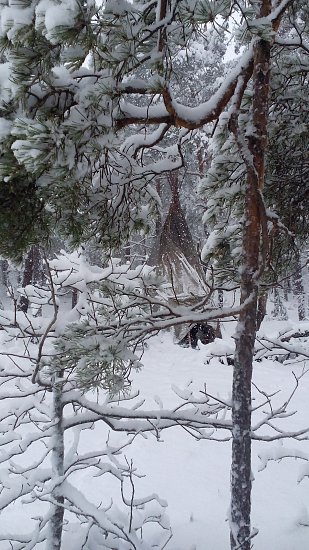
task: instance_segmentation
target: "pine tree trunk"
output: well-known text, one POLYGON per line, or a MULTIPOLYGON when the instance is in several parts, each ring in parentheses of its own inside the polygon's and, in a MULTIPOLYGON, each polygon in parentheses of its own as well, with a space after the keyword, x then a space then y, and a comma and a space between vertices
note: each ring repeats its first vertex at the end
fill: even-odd
POLYGON ((224 302, 224 296, 223 291, 224 290, 220 289, 218 291, 218 306, 219 308, 223 308, 224 302))
POLYGON ((283 320, 287 320, 288 318, 287 312, 281 298, 279 288, 275 286, 274 291, 274 305, 273 316, 276 318, 283 320))
POLYGON ((249 299, 248 306, 240 313, 237 331, 232 394, 233 398, 232 419, 233 426, 232 439, 231 492, 231 549, 241 548, 243 550, 249 550, 251 546, 250 540, 251 530, 250 516, 251 512, 251 394, 252 364, 256 331, 258 283, 254 275, 258 270, 258 264, 260 245, 260 224, 258 208, 254 186, 252 182, 248 188, 246 210, 246 218, 251 221, 246 226, 244 230, 243 246, 246 263, 241 282, 241 304, 249 299))
POLYGON ((266 315, 267 303, 268 297, 268 293, 264 291, 260 293, 258 300, 257 311, 257 330, 259 330, 262 323, 266 315))
POLYGON ((281 317, 280 312, 281 314, 281 300, 279 292, 279 290, 276 286, 274 289, 274 309, 272 313, 274 318, 279 318, 281 317))
POLYGON ((8 261, 5 259, 1 259, 0 262, 1 281, 1 283, 6 287, 8 284, 8 261))
MULTIPOLYGON (((246 159, 247 171, 243 236, 243 268, 241 274, 241 303, 246 304, 239 317, 236 334, 235 366, 233 371, 232 442, 231 490, 230 533, 231 550, 251 550, 251 488, 252 484, 251 471, 251 394, 252 366, 257 325, 257 310, 259 283, 266 246, 265 219, 261 192, 264 184, 265 161, 264 157, 267 144, 267 130, 269 82, 270 43, 264 40, 259 40, 255 45, 253 79, 253 126, 254 130, 248 138, 248 145, 252 160, 246 159)), ((267 16, 272 6, 268 0, 263 0, 261 8, 261 16, 267 16)))
POLYGON ((289 299, 289 294, 291 291, 291 281, 290 277, 286 277, 283 284, 284 298, 285 301, 288 301, 289 299))
MULTIPOLYGON (((35 282, 42 282, 42 269, 40 252, 38 246, 33 245, 27 255, 25 261, 23 276, 22 285, 23 288, 35 282)), ((29 305, 29 299, 25 296, 21 296, 19 303, 19 309, 26 313, 28 309, 29 305)))
POLYGON ((303 284, 302 275, 301 258, 298 249, 295 253, 296 257, 296 270, 293 277, 294 294, 295 294, 297 298, 298 312, 298 317, 299 321, 303 321, 306 317, 305 297, 305 293, 303 284))
MULTIPOLYGON (((156 236, 160 235, 162 228, 162 217, 161 213, 159 213, 156 218, 155 227, 155 234, 156 236)), ((161 200, 162 195, 161 182, 160 180, 156 182, 156 190, 161 200)))
MULTIPOLYGON (((54 383, 53 392, 53 416, 55 421, 52 445, 52 480, 56 481, 63 477, 64 473, 64 443, 63 420, 62 386, 62 385, 59 381, 54 383)), ((63 526, 64 509, 63 504, 64 500, 61 494, 61 486, 57 485, 52 492, 53 505, 51 505, 52 509, 52 514, 49 525, 49 535, 47 545, 47 550, 60 550, 63 526)))
MULTIPOLYGON (((24 288, 28 285, 32 283, 33 269, 33 261, 32 248, 27 255, 25 261, 24 269, 23 274, 22 287, 24 288)), ((21 296, 19 302, 18 308, 25 313, 27 313, 29 305, 29 301, 27 297, 25 296, 21 296)))
POLYGON ((78 292, 76 288, 74 288, 72 289, 71 300, 71 306, 72 310, 77 304, 78 300, 78 292))

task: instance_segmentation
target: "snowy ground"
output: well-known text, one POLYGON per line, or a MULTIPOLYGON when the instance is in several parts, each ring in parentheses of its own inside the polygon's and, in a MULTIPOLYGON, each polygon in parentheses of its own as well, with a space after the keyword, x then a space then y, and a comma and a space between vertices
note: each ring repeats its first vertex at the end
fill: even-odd
MULTIPOLYGON (((125 453, 127 457, 144 477, 138 481, 137 492, 144 495, 155 492, 168 502, 168 511, 174 535, 165 550, 227 550, 229 546, 229 532, 227 519, 229 504, 229 476, 231 449, 230 442, 197 441, 181 428, 172 428, 161 433, 160 442, 150 434, 146 439, 139 435, 125 453)), ((254 550, 305 550, 309 544, 309 527, 300 526, 302 522, 309 524, 309 479, 307 476, 299 485, 298 480, 305 466, 309 474, 308 462, 291 459, 269 463, 266 469, 259 471, 263 463, 260 457, 282 451, 282 446, 293 452, 297 449, 309 454, 309 441, 298 442, 289 440, 282 442, 253 442, 253 502, 252 525, 260 530, 254 541, 254 550)), ((202 390, 206 382, 208 392, 225 399, 231 396, 231 367, 220 363, 216 357, 206 364, 208 346, 200 346, 200 350, 185 349, 173 344, 172 337, 168 333, 151 339, 143 358, 144 368, 134 376, 134 389, 139 389, 141 397, 145 398, 145 408, 158 408, 154 395, 158 395, 166 409, 178 401, 171 388, 174 384, 182 389, 192 380, 191 389, 202 390)), ((282 390, 274 399, 274 404, 284 401, 294 385, 293 371, 298 375, 304 367, 303 361, 295 365, 285 365, 265 359, 254 365, 254 382, 260 389, 269 393, 282 390)), ((291 405, 291 410, 298 410, 295 415, 282 421, 281 429, 296 430, 309 425, 309 373, 303 377, 291 405)), ((116 501, 114 480, 104 480, 104 487, 98 489, 98 479, 92 477, 90 472, 84 471, 78 474, 78 486, 94 502, 108 502, 112 496, 116 501)), ((21 525, 26 521, 23 507, 17 506, 2 515, 2 529, 8 529, 17 522, 21 525)), ((90 449, 106 440, 107 430, 101 426, 100 431, 88 432, 85 437, 85 446, 90 449)), ((223 334, 227 347, 233 344, 226 329, 223 334)), ((111 441, 120 441, 124 434, 111 435, 111 441)), ((274 323, 265 323, 264 330, 274 330, 274 323)), ((10 546, 0 541, 0 549, 9 550, 10 546)))
MULTIPOLYGON (((229 503, 230 442, 196 441, 180 428, 173 428, 162 435, 162 442, 156 444, 153 440, 135 443, 134 462, 146 475, 144 483, 147 489, 154 491, 167 500, 174 536, 167 548, 171 550, 223 550, 229 548, 229 536, 227 518, 229 503)), ((307 477, 298 485, 297 480, 304 463, 291 459, 277 463, 271 462, 262 472, 259 456, 282 447, 280 442, 253 442, 253 507, 252 524, 260 530, 254 541, 254 549, 259 550, 303 550, 309 546, 309 527, 302 527, 298 524, 309 515, 309 481, 307 477)), ((136 383, 150 400, 155 390, 165 404, 171 401, 171 384, 184 387, 190 380, 194 381, 193 386, 202 389, 205 382, 210 393, 226 398, 231 393, 231 367, 220 363, 214 358, 209 365, 204 363, 207 346, 198 351, 174 346, 170 337, 166 336, 153 340, 144 357, 144 368, 136 378, 136 383)), ((263 391, 272 392, 282 388, 282 394, 287 394, 293 386, 294 378, 292 372, 303 369, 303 363, 292 367, 267 360, 255 364, 254 381, 263 391)), ((292 418, 286 419, 281 426, 289 430, 309 426, 309 373, 302 380, 291 407, 299 412, 292 418)), ((288 440, 283 445, 289 449, 299 448, 309 453, 309 442, 296 443, 288 440)), ((277 395, 278 402, 283 398, 277 395)))
MULTIPOLYGON (((231 446, 229 442, 197 441, 181 428, 172 428, 162 433, 159 443, 152 435, 145 439, 138 437, 126 454, 133 462, 139 472, 146 476, 138 482, 138 489, 144 494, 155 492, 168 501, 168 511, 174 535, 166 550, 226 550, 229 546, 229 532, 227 519, 229 504, 229 477, 231 446)), ((304 465, 308 468, 307 463, 289 459, 279 462, 270 462, 266 469, 260 471, 262 463, 259 457, 282 450, 282 446, 292 450, 299 449, 309 454, 309 441, 298 443, 291 440, 283 442, 253 442, 253 502, 252 525, 260 530, 254 541, 254 550, 304 550, 309 545, 309 527, 303 527, 299 524, 305 520, 308 524, 309 496, 309 479, 305 478, 299 485, 298 479, 304 465)), ((191 380, 193 389, 203 389, 206 382, 209 393, 226 398, 230 396, 232 367, 219 363, 218 359, 212 359, 209 365, 204 363, 208 347, 200 345, 200 350, 185 349, 173 344, 171 336, 165 335, 152 339, 143 358, 144 368, 134 377, 134 386, 146 400, 147 408, 156 408, 155 395, 159 396, 165 408, 178 401, 170 388, 173 384, 183 389, 191 380)), ((295 385, 292 371, 299 373, 304 367, 303 361, 294 367, 267 360, 255 364, 254 381, 260 389, 269 393, 282 389, 275 399, 275 403, 281 403, 295 385)), ((297 411, 296 415, 283 421, 281 428, 288 430, 298 429, 309 425, 309 373, 302 380, 290 408, 297 411)), ((89 491, 89 481, 86 477, 81 485, 89 491)), ((93 497, 97 489, 93 484, 93 497)))

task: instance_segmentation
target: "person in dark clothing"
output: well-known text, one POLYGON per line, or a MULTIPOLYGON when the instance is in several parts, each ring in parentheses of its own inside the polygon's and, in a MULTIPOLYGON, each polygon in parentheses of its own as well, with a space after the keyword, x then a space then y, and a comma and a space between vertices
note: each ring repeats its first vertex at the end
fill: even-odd
POLYGON ((186 335, 178 344, 184 347, 191 347, 196 349, 198 344, 199 339, 203 345, 213 342, 215 338, 215 332, 214 328, 206 323, 198 323, 190 327, 190 329, 186 335))

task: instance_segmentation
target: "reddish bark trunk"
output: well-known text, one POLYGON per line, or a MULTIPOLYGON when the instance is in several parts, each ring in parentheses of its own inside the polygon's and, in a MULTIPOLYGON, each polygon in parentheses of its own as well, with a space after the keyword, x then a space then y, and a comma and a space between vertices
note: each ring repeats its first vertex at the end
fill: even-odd
MULTIPOLYGON (((270 43, 260 39, 255 45, 253 83, 253 135, 248 138, 248 145, 252 158, 247 164, 247 181, 245 203, 245 217, 243 239, 243 267, 241 275, 241 303, 247 305, 240 315, 237 330, 234 371, 233 372, 233 398, 232 419, 233 423, 232 442, 231 497, 231 529, 230 533, 231 549, 250 550, 251 546, 251 435, 251 394, 252 366, 257 323, 257 311, 259 280, 262 271, 261 262, 265 246, 262 235, 263 231, 263 205, 261 195, 264 182, 264 160, 267 141, 267 122, 268 110, 270 43)), ((268 0, 264 0, 260 15, 268 15, 271 6, 268 0)))
POLYGON ((251 221, 246 225, 243 241, 243 247, 246 260, 246 265, 243 271, 241 285, 241 302, 249 301, 248 306, 240 313, 237 331, 235 358, 233 377, 233 402, 232 417, 233 427, 231 481, 231 546, 233 550, 240 547, 244 550, 250 550, 251 481, 251 387, 253 354, 256 331, 256 322, 258 287, 258 283, 254 275, 258 270, 258 262, 260 246, 260 224, 258 208, 254 186, 249 182, 247 195, 246 218, 251 221))
POLYGON ((265 292, 260 293, 258 300, 257 313, 257 330, 259 330, 262 323, 266 315, 267 309, 267 307, 268 293, 264 291, 265 292))

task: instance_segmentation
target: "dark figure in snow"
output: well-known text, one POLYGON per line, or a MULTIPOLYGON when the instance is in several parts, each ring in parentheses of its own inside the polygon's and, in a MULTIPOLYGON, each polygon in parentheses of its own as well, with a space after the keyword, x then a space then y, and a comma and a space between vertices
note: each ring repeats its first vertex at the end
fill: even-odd
POLYGON ((192 326, 186 335, 178 344, 184 347, 191 347, 195 349, 197 348, 198 341, 199 339, 203 345, 213 342, 215 338, 215 329, 211 326, 206 323, 199 323, 192 326))

